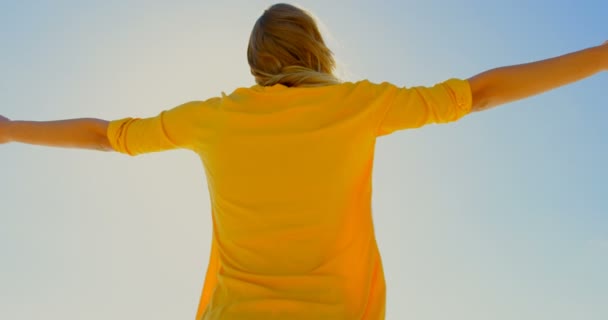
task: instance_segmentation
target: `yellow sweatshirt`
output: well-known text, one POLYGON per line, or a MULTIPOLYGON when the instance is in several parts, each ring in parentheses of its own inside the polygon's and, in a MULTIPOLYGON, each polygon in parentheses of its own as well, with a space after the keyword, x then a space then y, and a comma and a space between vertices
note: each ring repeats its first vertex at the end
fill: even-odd
POLYGON ((375 237, 371 210, 373 161, 376 138, 396 131, 430 124, 455 121, 471 111, 472 97, 469 82, 453 78, 433 86, 402 88, 389 83, 374 84, 366 80, 312 88, 293 88, 282 86, 239 88, 230 94, 201 101, 192 101, 162 112, 158 116, 144 119, 127 118, 110 122, 107 134, 114 150, 132 155, 178 148, 190 149, 199 155, 205 170, 210 194, 213 229, 211 253, 196 320, 299 319, 352 319, 384 320, 386 289, 382 263, 375 237))

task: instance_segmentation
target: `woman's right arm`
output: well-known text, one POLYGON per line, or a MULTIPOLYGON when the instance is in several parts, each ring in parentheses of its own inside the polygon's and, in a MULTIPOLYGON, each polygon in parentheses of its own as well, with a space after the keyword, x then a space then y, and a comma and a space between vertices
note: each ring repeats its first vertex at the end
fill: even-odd
POLYGON ((106 136, 106 132, 108 125, 107 121, 99 119, 88 118, 40 122, 34 121, 12 121, 5 117, 0 116, 0 143, 17 142, 39 145, 58 147, 90 149, 105 151, 111 151, 113 150, 106 136))
POLYGON ((110 121, 93 118, 86 118, 51 121, 12 121, 0 115, 0 143, 16 142, 57 147, 89 149, 105 151, 115 151, 132 155, 169 150, 179 148, 195 150, 211 136, 216 125, 216 110, 222 98, 211 98, 205 101, 190 101, 161 112, 156 116, 145 118, 126 118, 110 121))
POLYGON ((533 96, 583 79, 602 71, 608 70, 608 40, 601 45, 544 60, 524 64, 502 67, 483 72, 468 79, 471 89, 473 102, 472 111, 483 111, 503 104, 533 96))

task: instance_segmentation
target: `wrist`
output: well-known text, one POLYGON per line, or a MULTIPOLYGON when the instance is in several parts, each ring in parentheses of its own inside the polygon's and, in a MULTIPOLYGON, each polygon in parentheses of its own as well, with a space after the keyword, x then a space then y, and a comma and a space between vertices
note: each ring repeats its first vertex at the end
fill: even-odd
POLYGON ((12 142, 13 140, 11 133, 11 128, 13 123, 11 120, 4 117, 0 116, 0 143, 5 143, 12 142))
POLYGON ((605 41, 603 44, 598 46, 599 55, 600 63, 600 67, 601 71, 608 71, 608 41, 605 41))

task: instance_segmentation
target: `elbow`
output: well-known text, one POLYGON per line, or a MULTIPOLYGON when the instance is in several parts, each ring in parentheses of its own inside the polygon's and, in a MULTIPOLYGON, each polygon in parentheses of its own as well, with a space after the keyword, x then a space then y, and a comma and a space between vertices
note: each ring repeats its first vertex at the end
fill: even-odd
POLYGON ((471 112, 477 112, 486 110, 491 108, 496 105, 492 103, 489 99, 484 96, 480 95, 473 95, 472 106, 471 112))
POLYGON ((473 94, 472 99, 472 107, 471 112, 476 112, 483 111, 497 107, 497 106, 505 104, 511 101, 502 96, 495 94, 489 94, 485 92, 481 92, 477 94, 478 95, 473 94))
POLYGON ((108 152, 115 151, 106 135, 103 135, 98 137, 97 142, 95 145, 95 148, 96 150, 108 152))
POLYGON ((492 87, 489 84, 490 80, 488 74, 482 74, 468 79, 471 88, 472 100, 472 105, 471 112, 476 112, 486 110, 491 108, 497 105, 498 103, 494 96, 491 93, 489 89, 492 87))
POLYGON ((111 151, 115 151, 109 140, 107 133, 109 123, 103 120, 95 119, 95 133, 93 145, 93 149, 101 151, 105 151, 107 152, 111 151))
POLYGON ((471 112, 476 112, 488 109, 490 106, 490 102, 485 92, 478 87, 473 87, 472 85, 472 103, 471 112))

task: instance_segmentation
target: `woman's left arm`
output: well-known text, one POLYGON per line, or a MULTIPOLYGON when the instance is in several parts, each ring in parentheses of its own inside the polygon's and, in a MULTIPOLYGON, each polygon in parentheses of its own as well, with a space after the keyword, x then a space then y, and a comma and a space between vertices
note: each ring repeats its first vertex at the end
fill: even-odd
POLYGON ((5 117, 0 116, 0 143, 17 142, 38 145, 57 147, 90 149, 104 151, 113 151, 106 134, 109 122, 104 120, 92 118, 87 118, 40 122, 36 121, 12 121, 5 117))
POLYGON ((596 46, 544 60, 492 69, 479 74, 468 79, 470 84, 473 98, 472 111, 483 111, 499 105, 522 99, 548 91, 583 79, 604 71, 608 71, 608 40, 601 45, 596 46))

